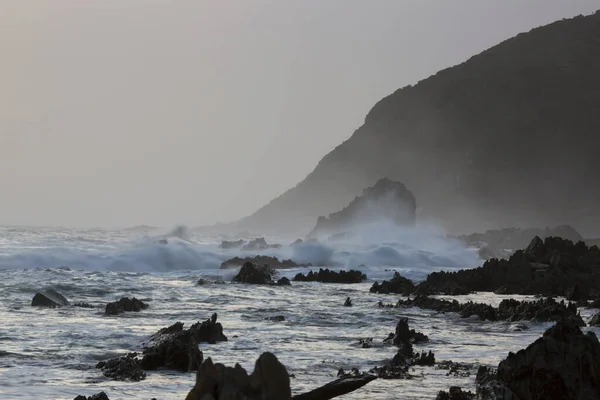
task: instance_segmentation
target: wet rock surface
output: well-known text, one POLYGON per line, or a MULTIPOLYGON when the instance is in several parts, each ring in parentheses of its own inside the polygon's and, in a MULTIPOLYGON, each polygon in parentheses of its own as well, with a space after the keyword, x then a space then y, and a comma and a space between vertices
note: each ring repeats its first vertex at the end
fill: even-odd
MULTIPOLYGON (((500 320, 516 321, 525 320, 533 320, 541 322, 556 321, 562 319, 569 319, 579 326, 585 326, 585 324, 580 316, 574 303, 558 302, 552 298, 542 299, 535 301, 520 301, 512 299, 505 299, 500 303, 498 309, 486 304, 469 302, 465 303, 460 303, 455 300, 451 301, 438 299, 425 296, 418 296, 413 299, 403 300, 398 301, 395 307, 416 307, 433 310, 441 312, 455 312, 460 314, 464 319, 475 315, 481 319, 493 321, 500 320)), ((380 307, 385 306, 380 302, 380 307)))
POLYGON ((262 250, 283 247, 279 244, 268 244, 265 239, 264 237, 260 238, 257 238, 253 240, 250 241, 243 246, 241 250, 244 251, 249 251, 262 250))
POLYGON ((509 353, 508 357, 499 364, 497 370, 481 367, 476 379, 478 384, 477 393, 478 399, 487 400, 496 399, 500 400, 585 399, 600 399, 600 344, 594 333, 590 332, 583 334, 578 326, 567 320, 561 320, 545 332, 542 338, 538 339, 526 348, 515 353, 509 353))
POLYGON ((104 376, 113 380, 126 381, 140 381, 146 379, 146 374, 143 369, 138 358, 138 354, 134 352, 135 353, 130 353, 125 356, 114 358, 107 361, 102 361, 97 364, 96 368, 101 369, 104 376))
POLYGON ((469 391, 464 391, 459 387, 450 387, 448 392, 444 391, 440 391, 436 397, 436 400, 476 400, 476 395, 469 391))
POLYGON ((55 308, 69 305, 68 301, 63 295, 52 289, 48 289, 43 291, 37 292, 32 299, 31 306, 42 307, 55 308))
POLYGON ((370 289, 370 293, 376 293, 389 294, 391 293, 405 295, 409 295, 414 292, 415 287, 414 283, 410 280, 406 278, 401 276, 398 272, 394 272, 394 276, 388 281, 384 281, 380 284, 376 281, 370 289))
POLYGON ((135 298, 129 298, 125 297, 115 302, 108 303, 105 308, 105 315, 115 315, 120 314, 126 312, 137 312, 149 308, 148 304, 147 304, 142 301, 135 298))
POLYGON ((242 267, 237 275, 233 279, 234 282, 250 284, 272 284, 273 282, 272 277, 274 273, 273 269, 267 266, 261 266, 254 264, 250 262, 246 262, 242 267))
POLYGON ((103 392, 101 392, 94 395, 86 397, 87 396, 80 395, 74 398, 74 400, 109 400, 108 396, 103 392))
POLYGON ((310 282, 335 283, 359 283, 368 278, 367 276, 361 272, 356 270, 341 270, 338 272, 332 270, 320 268, 316 273, 311 270, 305 275, 302 273, 298 273, 293 279, 293 281, 310 282))
POLYGON ((426 281, 419 285, 425 287, 428 294, 441 294, 447 292, 448 287, 458 287, 467 292, 478 291, 486 291, 507 294, 540 294, 546 296, 567 296, 574 301, 587 299, 590 293, 598 290, 600 282, 600 249, 595 246, 589 247, 582 241, 576 243, 556 237, 547 237, 544 241, 536 236, 529 244, 526 249, 517 251, 507 260, 493 259, 485 262, 482 267, 454 272, 436 272, 428 275, 426 281))

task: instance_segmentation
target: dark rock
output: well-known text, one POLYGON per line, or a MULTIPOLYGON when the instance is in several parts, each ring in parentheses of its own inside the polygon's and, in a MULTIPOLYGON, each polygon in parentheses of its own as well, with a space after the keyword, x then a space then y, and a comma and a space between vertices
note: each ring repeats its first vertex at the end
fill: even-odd
POLYGON ((589 322, 589 326, 593 326, 600 327, 600 313, 597 313, 591 318, 589 322))
POLYGON ((129 353, 128 355, 111 359, 107 361, 102 361, 97 364, 96 368, 101 369, 104 375, 108 378, 121 381, 140 381, 146 378, 146 374, 143 370, 139 360, 137 357, 137 353, 129 353))
POLYGON ((427 353, 423 351, 424 352, 418 353, 414 356, 412 361, 412 365, 431 366, 435 365, 435 356, 433 352, 431 351, 427 352, 427 353))
POLYGON ((227 341, 227 337, 223 333, 223 328, 221 324, 217 322, 217 315, 215 312, 208 320, 202 322, 198 322, 192 325, 189 329, 195 340, 200 343, 205 342, 205 343, 214 344, 223 341, 227 341))
POLYGON ((332 270, 320 268, 318 272, 309 271, 307 275, 299 273, 293 278, 293 281, 313 282, 314 281, 326 283, 359 283, 368 278, 367 276, 361 272, 356 270, 351 270, 347 271, 343 270, 336 272, 332 270))
POLYGON ((281 315, 278 316, 268 317, 264 319, 266 320, 274 322, 280 322, 285 321, 285 317, 281 315))
POLYGON ((415 286, 412 281, 402 276, 396 271, 392 279, 388 281, 384 281, 380 284, 377 282, 374 283, 370 289, 370 293, 378 293, 387 294, 392 293, 396 294, 407 295, 411 294, 414 290, 415 286))
POLYGON ((600 308, 600 298, 597 298, 592 301, 592 302, 587 305, 587 308, 600 308))
POLYGON ((178 331, 180 325, 175 325, 160 331, 152 339, 151 345, 144 349, 143 356, 140 364, 142 368, 146 370, 169 369, 184 372, 189 372, 197 370, 203 359, 203 355, 198 346, 198 342, 190 330, 182 330, 178 331))
POLYGON ((133 299, 127 298, 122 298, 116 302, 109 303, 106 305, 105 312, 106 315, 116 315, 125 312, 138 312, 148 308, 148 305, 140 300, 139 300, 134 297, 133 299))
POLYGON ((241 247, 246 243, 244 240, 240 239, 241 240, 233 241, 222 241, 222 242, 219 246, 219 248, 224 249, 240 248, 241 247))
POLYGON ((440 370, 447 370, 446 376, 469 377, 471 373, 472 366, 465 364, 454 362, 450 360, 446 361, 442 361, 437 366, 436 364, 435 369, 440 370))
POLYGON ((359 344, 360 344, 362 348, 371 348, 372 346, 373 338, 371 337, 369 338, 365 338, 359 339, 359 344))
POLYGON ((249 242, 242 247, 242 251, 251 251, 268 249, 275 248, 280 248, 281 246, 282 245, 278 244, 271 245, 267 243, 264 237, 260 238, 257 238, 249 242))
POLYGON ((291 284, 290 280, 286 277, 282 277, 277 281, 277 285, 282 286, 290 286, 291 284))
POLYGON ((275 257, 261 255, 257 255, 253 257, 246 257, 242 258, 238 257, 235 257, 226 261, 221 264, 220 269, 236 268, 241 266, 248 262, 258 265, 265 265, 271 268, 278 269, 286 269, 303 267, 311 265, 302 265, 296 263, 290 259, 281 261, 275 257))
POLYGON ((476 395, 469 391, 463 392, 460 387, 450 387, 449 392, 440 391, 436 397, 436 400, 475 400, 476 395))
POLYGON ((163 245, 167 245, 168 243, 167 239, 161 239, 157 241, 157 243, 163 245))
POLYGON ((49 289, 44 291, 36 293, 32 300, 31 306, 47 307, 52 308, 70 305, 68 301, 64 296, 52 289, 49 289))
POLYGON ((395 332, 393 336, 392 343, 395 345, 400 346, 404 343, 420 343, 428 341, 428 337, 420 332, 416 332, 414 329, 410 329, 408 323, 408 319, 404 317, 399 319, 399 321, 396 327, 395 332))
POLYGON ((483 400, 502 399, 538 400, 547 399, 600 399, 600 344, 593 332, 583 334, 578 326, 569 321, 560 320, 545 332, 543 336, 525 349, 516 353, 509 353, 508 357, 499 364, 496 374, 487 370, 479 371, 477 376, 478 388, 478 398, 483 400))
POLYGON ((187 395, 186 400, 229 399, 266 400, 291 400, 291 393, 289 376, 286 369, 272 353, 263 353, 258 359, 255 364, 254 372, 250 375, 238 364, 234 367, 227 367, 219 363, 214 364, 210 358, 204 361, 198 368, 195 387, 187 395))
POLYGON ((237 275, 233 279, 234 282, 250 284, 273 284, 272 277, 274 270, 266 266, 259 266, 254 264, 250 262, 246 262, 242 267, 237 275))
POLYGON ((382 178, 373 185, 364 190, 362 194, 356 198, 340 211, 331 214, 327 217, 319 217, 316 226, 309 234, 309 238, 328 236, 339 233, 351 232, 354 227, 381 221, 390 222, 403 226, 414 226, 416 219, 416 200, 412 192, 402 183, 393 181, 387 178, 382 178))
POLYGON ((77 396, 74 400, 109 400, 108 396, 103 392, 101 392, 94 395, 87 397, 86 397, 82 395, 77 396))
POLYGON ((74 303, 73 306, 76 307, 83 308, 87 308, 91 309, 95 308, 94 305, 88 303, 82 302, 78 302, 80 303, 74 303))
POLYGON ((482 267, 452 272, 437 272, 429 274, 426 279, 417 289, 417 293, 428 294, 444 293, 449 285, 462 287, 466 291, 495 291, 499 293, 539 294, 546 296, 562 296, 566 294, 574 300, 587 298, 589 291, 600 286, 600 250, 596 247, 588 247, 582 242, 574 243, 568 240, 555 237, 548 237, 544 240, 535 236, 525 251, 518 250, 507 260, 499 260, 493 259, 485 262, 482 267), (427 288, 426 293, 419 290, 421 286, 427 288))
POLYGON ((210 282, 202 278, 201 278, 197 281, 197 285, 205 285, 210 283, 210 282))
POLYGON ((291 400, 327 400, 350 393, 364 386, 378 377, 360 372, 357 369, 353 368, 351 373, 345 374, 333 381, 309 392, 293 396, 291 400))
POLYGON ((352 302, 350 298, 351 297, 347 297, 345 301, 344 306, 349 307, 353 306, 352 305, 352 302))

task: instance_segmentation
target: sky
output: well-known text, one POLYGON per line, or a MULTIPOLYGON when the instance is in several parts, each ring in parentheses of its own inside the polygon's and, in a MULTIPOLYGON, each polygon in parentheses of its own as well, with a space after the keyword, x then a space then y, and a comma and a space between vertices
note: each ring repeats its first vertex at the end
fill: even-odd
POLYGON ((124 227, 143 224, 165 226, 180 224, 196 226, 245 217, 302 180, 328 152, 350 136, 376 102, 401 87, 415 83, 519 33, 564 18, 600 10, 599 0, 456 0, 450 1, 354 0, 3 0, 0 4, 0 224, 88 227, 124 227))

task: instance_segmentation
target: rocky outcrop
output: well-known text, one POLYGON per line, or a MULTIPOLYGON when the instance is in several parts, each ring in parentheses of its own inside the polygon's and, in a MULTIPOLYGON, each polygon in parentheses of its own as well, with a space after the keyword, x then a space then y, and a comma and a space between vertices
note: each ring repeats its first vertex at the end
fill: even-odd
POLYGON ((356 227, 380 221, 391 222, 401 226, 414 226, 416 219, 416 202, 414 194, 402 184, 383 177, 374 185, 364 190, 362 194, 356 198, 340 211, 331 214, 327 217, 319 217, 315 228, 309 233, 308 238, 328 237, 332 235, 341 234, 345 235, 356 227))
POLYGON ((448 286, 460 287, 467 291, 493 291, 505 294, 540 294, 546 296, 569 296, 574 300, 584 300, 600 287, 600 250, 597 246, 587 247, 584 242, 574 243, 568 240, 550 236, 544 240, 536 236, 525 250, 516 251, 508 260, 499 260, 493 259, 484 263, 483 267, 452 272, 437 272, 429 274, 421 285, 430 293, 443 293, 448 286))
POLYGON ((105 313, 107 315, 115 315, 120 314, 126 312, 138 312, 148 308, 148 304, 147 304, 142 301, 135 298, 131 298, 123 297, 119 301, 106 304, 105 313))
POLYGON ((543 239, 547 237, 559 237, 573 241, 574 243, 585 240, 571 225, 562 225, 554 228, 537 229, 537 228, 524 229, 516 228, 511 228, 488 230, 484 233, 475 233, 467 235, 456 236, 456 238, 463 242, 466 246, 475 246, 481 248, 480 256, 486 260, 494 258, 503 258, 504 254, 510 256, 514 251, 526 248, 530 242, 532 238, 538 236, 543 239))
POLYGON ((414 291, 415 287, 414 283, 410 280, 402 276, 396 271, 393 276, 389 281, 384 281, 380 284, 376 281, 370 289, 370 293, 377 293, 388 294, 392 293, 397 294, 406 295, 406 296, 410 294, 414 291))
POLYGON ((595 149, 600 148, 600 114, 597 109, 600 99, 600 54, 597 49, 600 32, 600 11, 593 15, 561 20, 516 36, 470 58, 464 63, 444 70, 411 86, 402 88, 378 102, 367 115, 362 126, 347 140, 328 153, 304 180, 238 224, 240 228, 275 229, 297 232, 311 230, 309 221, 340 209, 363 189, 384 176, 407 184, 419 200, 420 216, 436 221, 449 232, 474 232, 498 226, 498 220, 505 226, 554 226, 568 222, 582 232, 596 230, 599 220, 600 182, 593 173, 600 170, 600 160, 595 149))
POLYGON ((475 400, 476 397, 475 394, 469 391, 464 391, 459 387, 454 386, 450 388, 448 392, 444 391, 440 391, 436 397, 436 400, 475 400))
POLYGON ((68 300, 62 295, 56 291, 52 289, 48 289, 48 290, 37 292, 32 299, 31 306, 46 307, 53 308, 65 306, 69 305, 68 300))
POLYGON ((350 298, 351 297, 347 297, 344 303, 344 306, 347 307, 352 307, 352 302, 350 298))
MULTIPOLYGON (((579 326, 585 326, 583 320, 577 311, 575 304, 571 303, 565 304, 564 301, 558 302, 551 298, 534 301, 519 301, 512 299, 505 299, 500 303, 498 308, 495 308, 490 305, 486 304, 470 302, 460 303, 455 300, 451 301, 437 299, 425 296, 417 296, 413 299, 403 300, 398 301, 395 307, 416 307, 433 310, 441 312, 454 312, 459 313, 461 317, 466 318, 473 316, 477 316, 482 320, 488 320, 492 321, 503 320, 511 321, 532 320, 542 322, 555 321, 563 319, 569 320, 579 326)), ((384 306, 381 302, 379 306, 384 306)))
POLYGON ((368 278, 367 276, 361 272, 356 270, 348 270, 350 271, 341 270, 338 272, 332 270, 320 268, 318 272, 309 271, 308 274, 298 273, 293 279, 293 281, 310 282, 337 283, 359 283, 368 278))
POLYGON ((267 266, 261 266, 254 264, 250 262, 245 262, 239 272, 233 279, 233 281, 238 283, 253 284, 272 284, 273 282, 272 275, 274 274, 274 270, 267 266))
POLYGON ((278 269, 285 269, 303 267, 312 265, 302 265, 296 263, 290 259, 286 260, 280 260, 276 257, 258 255, 253 257, 235 257, 226 261, 221 264, 220 269, 236 268, 241 266, 248 262, 258 265, 265 265, 271 268, 278 269))
POLYGON ((509 353, 508 357, 499 364, 496 372, 482 367, 477 376, 478 387, 477 398, 483 400, 518 400, 573 399, 600 399, 600 343, 593 332, 583 334, 579 327, 568 321, 561 321, 546 331, 544 335, 526 348, 515 353, 509 353))
POLYGON ((257 238, 248 242, 242 247, 242 251, 249 251, 262 250, 283 247, 279 244, 268 244, 265 239, 264 237, 260 238, 257 238))
POLYGON ((81 395, 77 396, 74 400, 109 400, 108 396, 103 392, 101 392, 94 395, 86 397, 86 396, 81 395))
POLYGON ((600 327, 600 313, 597 313, 591 318, 588 324, 591 326, 600 327))
POLYGON ((429 340, 427 336, 422 333, 409 328, 408 319, 404 317, 399 320, 394 333, 389 335, 393 344, 397 346, 401 346, 405 343, 411 343, 411 344, 427 342, 429 340))
POLYGON ((279 279, 276 284, 280 286, 290 286, 291 284, 290 280, 286 277, 283 277, 279 279))

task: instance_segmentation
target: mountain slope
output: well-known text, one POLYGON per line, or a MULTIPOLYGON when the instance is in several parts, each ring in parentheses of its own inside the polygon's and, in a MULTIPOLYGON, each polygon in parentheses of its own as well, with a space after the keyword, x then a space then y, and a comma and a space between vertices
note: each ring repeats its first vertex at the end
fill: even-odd
POLYGON ((255 229, 308 232, 316 217, 339 210, 363 190, 383 177, 402 182, 416 195, 421 217, 430 218, 453 232, 510 226, 540 226, 570 223, 583 233, 599 225, 600 183, 597 176, 600 171, 600 11, 592 15, 559 21, 516 36, 473 57, 464 63, 444 70, 414 85, 403 88, 378 102, 368 114, 363 125, 347 140, 324 157, 306 179, 250 216, 240 221, 238 226, 255 229))

